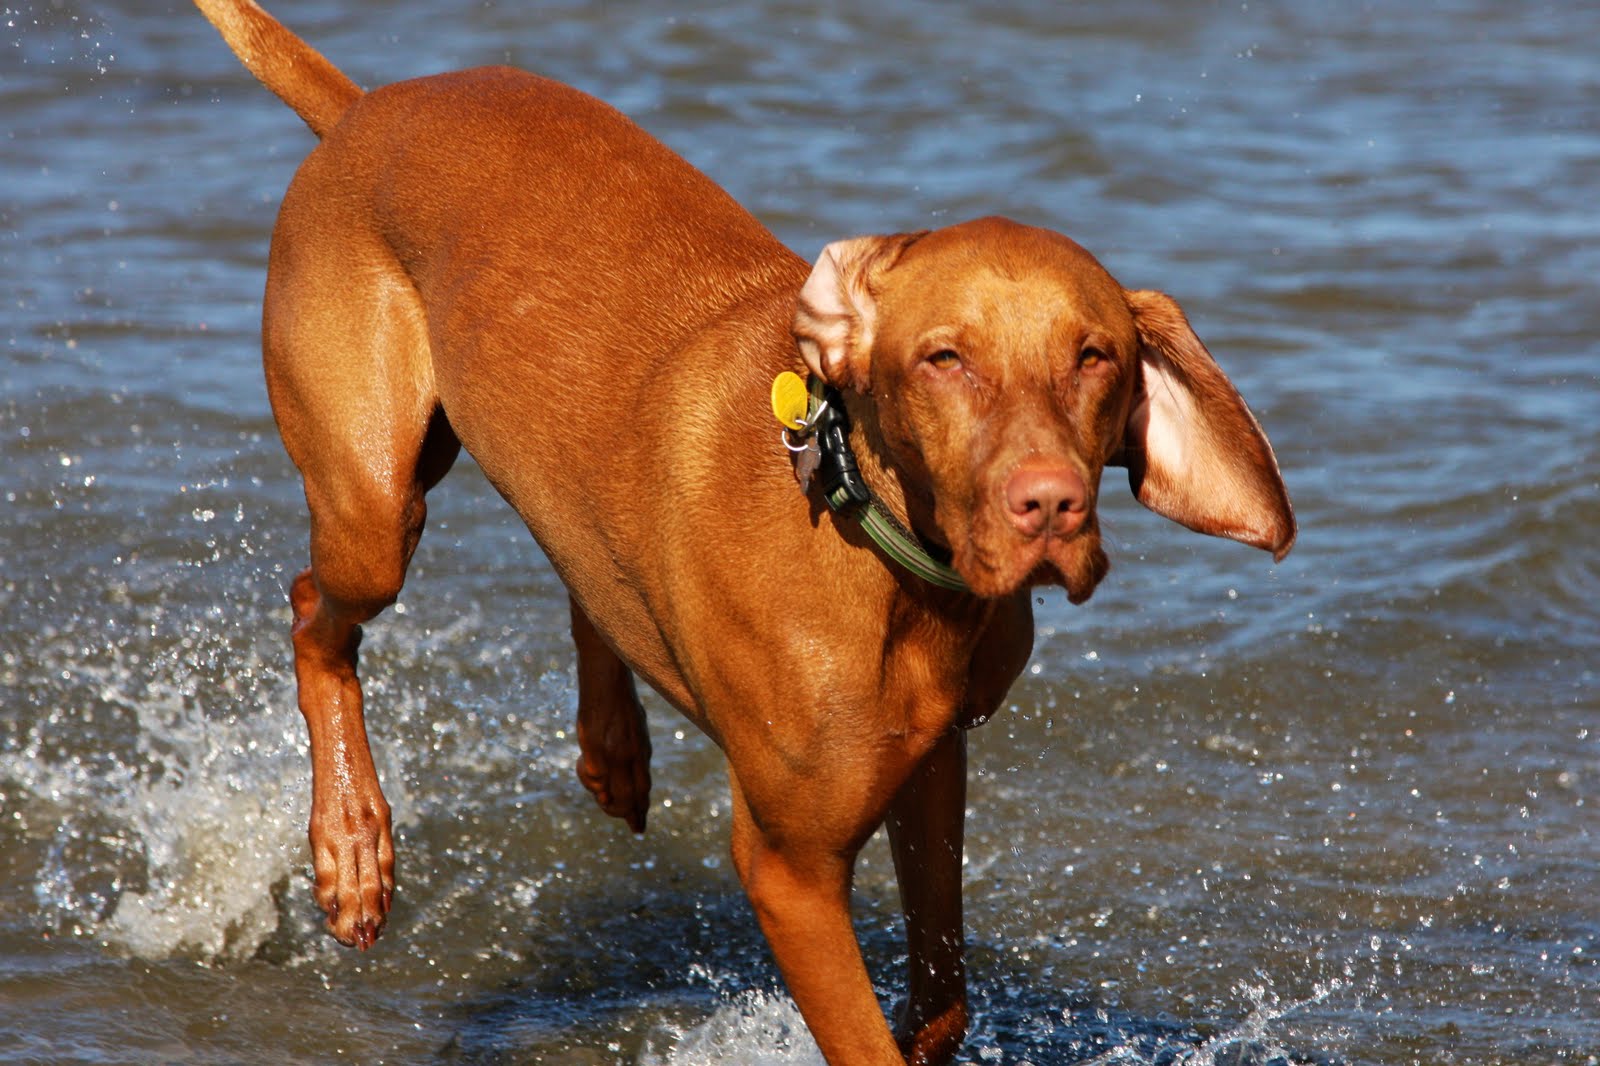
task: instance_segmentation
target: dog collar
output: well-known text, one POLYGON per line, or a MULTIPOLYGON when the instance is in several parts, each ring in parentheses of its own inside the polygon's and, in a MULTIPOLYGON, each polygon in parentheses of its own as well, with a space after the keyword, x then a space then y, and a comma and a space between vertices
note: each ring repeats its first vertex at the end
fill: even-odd
POLYGON ((773 382, 772 397, 774 415, 784 424, 783 441, 791 451, 805 453, 815 448, 816 472, 825 501, 834 514, 855 519, 873 542, 895 563, 928 583, 956 592, 969 589, 956 569, 933 558, 916 535, 902 525, 870 489, 861 474, 849 441, 850 421, 839 390, 812 376, 805 382, 791 372, 784 372, 773 382), (797 445, 791 441, 791 432, 804 443, 797 445))

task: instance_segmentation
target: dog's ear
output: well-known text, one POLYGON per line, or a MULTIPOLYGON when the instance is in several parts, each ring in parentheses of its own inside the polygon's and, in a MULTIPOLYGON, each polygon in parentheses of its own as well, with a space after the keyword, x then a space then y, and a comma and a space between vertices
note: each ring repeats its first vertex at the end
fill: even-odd
POLYGON ((824 248, 800 293, 792 327, 802 358, 813 373, 835 387, 867 391, 870 383, 870 356, 874 334, 878 282, 906 249, 924 233, 881 236, 865 236, 833 242, 824 248))
POLYGON ((1167 295, 1153 291, 1129 291, 1125 294, 1140 337, 1139 380, 1126 426, 1123 451, 1111 461, 1128 467, 1132 491, 1146 507, 1197 532, 1230 538, 1271 551, 1278 561, 1290 550, 1296 535, 1296 521, 1271 446, 1243 400, 1193 331, 1178 304, 1167 295))

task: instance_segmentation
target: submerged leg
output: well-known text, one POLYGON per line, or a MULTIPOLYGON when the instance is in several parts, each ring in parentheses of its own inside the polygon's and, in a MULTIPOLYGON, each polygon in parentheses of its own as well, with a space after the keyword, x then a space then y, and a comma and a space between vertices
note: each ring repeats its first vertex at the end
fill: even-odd
MULTIPOLYGON (((891 1034, 867 972, 850 917, 849 900, 854 860, 860 845, 881 816, 880 810, 849 826, 816 825, 817 832, 790 833, 770 823, 764 828, 752 813, 736 778, 730 769, 733 797, 732 851, 735 865, 787 986, 828 1062, 903 1066, 904 1061, 891 1034), (836 836, 829 828, 846 830, 836 836)), ((821 812, 820 790, 786 789, 796 809, 821 812)))
POLYGON ((945 1063, 954 1055, 963 1040, 968 1022, 963 951, 961 867, 965 802, 966 745, 964 732, 953 730, 945 735, 912 773, 892 804, 887 825, 905 918, 909 962, 908 995, 896 1027, 898 1043, 912 1064, 945 1063))

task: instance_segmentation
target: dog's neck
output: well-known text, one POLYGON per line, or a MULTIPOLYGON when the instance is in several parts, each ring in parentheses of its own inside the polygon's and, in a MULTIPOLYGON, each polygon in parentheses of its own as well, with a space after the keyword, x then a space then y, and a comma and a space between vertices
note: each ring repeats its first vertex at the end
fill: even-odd
POLYGON ((844 394, 851 423, 850 441, 862 476, 881 504, 898 523, 913 533, 926 545, 936 549, 933 554, 942 562, 948 560, 950 546, 939 531, 935 520, 933 496, 925 487, 927 478, 905 469, 895 459, 880 429, 876 403, 871 397, 849 392, 844 394))

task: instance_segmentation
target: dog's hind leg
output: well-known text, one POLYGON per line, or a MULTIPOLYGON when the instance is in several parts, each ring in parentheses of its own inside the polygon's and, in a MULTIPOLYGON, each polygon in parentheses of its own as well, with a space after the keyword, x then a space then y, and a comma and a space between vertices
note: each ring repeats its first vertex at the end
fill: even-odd
POLYGON ((432 392, 426 328, 416 294, 384 245, 341 218, 338 198, 296 197, 292 188, 274 241, 264 317, 264 350, 269 391, 284 444, 303 477, 311 524, 311 565, 292 582, 293 642, 299 704, 308 726, 313 768, 313 796, 309 831, 317 897, 334 937, 347 944, 369 947, 384 924, 395 884, 391 819, 368 745, 356 658, 363 624, 396 600, 425 521, 424 492, 446 473, 460 447, 432 392))
POLYGON ((651 748, 644 711, 639 699, 632 672, 601 636, 577 602, 571 601, 571 630, 577 650, 578 692, 577 731, 581 754, 576 768, 579 779, 606 813, 623 819, 634 833, 644 832, 651 780, 649 768, 651 748))

